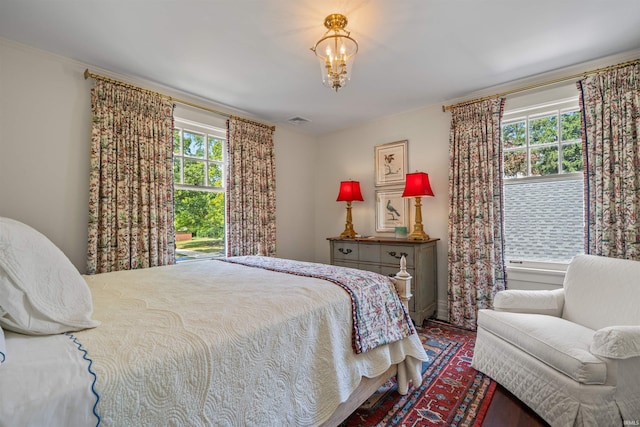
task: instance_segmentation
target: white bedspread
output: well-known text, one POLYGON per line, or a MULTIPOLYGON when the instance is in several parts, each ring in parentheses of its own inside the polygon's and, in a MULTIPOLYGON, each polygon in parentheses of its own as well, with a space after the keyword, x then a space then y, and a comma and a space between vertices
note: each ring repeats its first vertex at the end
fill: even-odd
MULTIPOLYGON (((95 389, 100 396, 97 408, 103 426, 159 426, 166 425, 205 426, 314 425, 326 420, 340 403, 348 398, 363 376, 374 377, 384 372, 391 364, 406 361, 408 379, 420 381, 421 361, 428 358, 416 335, 356 356, 351 347, 351 310, 349 296, 339 287, 323 280, 212 261, 199 261, 172 266, 87 276, 94 302, 94 319, 103 322, 98 328, 74 333, 77 339, 87 351, 97 377, 95 389)), ((82 361, 85 376, 89 377, 86 361, 82 361)), ((68 337, 58 336, 70 345, 75 346, 68 337)), ((84 394, 90 396, 90 387, 84 394)))

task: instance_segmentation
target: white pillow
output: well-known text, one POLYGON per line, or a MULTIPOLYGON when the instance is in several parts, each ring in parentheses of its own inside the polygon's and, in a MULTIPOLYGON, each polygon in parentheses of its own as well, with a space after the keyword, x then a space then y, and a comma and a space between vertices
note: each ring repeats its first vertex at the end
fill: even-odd
POLYGON ((0 366, 6 359, 6 347, 5 342, 4 333, 1 327, 0 328, 0 366))
POLYGON ((90 291, 85 281, 67 257, 45 236, 29 226, 14 220, 0 217, 0 325, 8 330, 31 335, 42 335, 55 334, 95 327, 100 323, 90 319, 93 309, 90 291))

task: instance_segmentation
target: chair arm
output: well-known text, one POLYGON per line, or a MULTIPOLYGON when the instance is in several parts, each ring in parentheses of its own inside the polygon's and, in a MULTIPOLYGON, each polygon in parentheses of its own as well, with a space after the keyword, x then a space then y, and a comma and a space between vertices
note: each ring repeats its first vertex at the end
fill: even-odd
POLYGON ((594 335, 590 350, 592 354, 599 356, 616 359, 625 359, 640 356, 640 325, 619 325, 617 326, 611 326, 600 329, 594 335))
POLYGON ((564 303, 564 288, 553 290, 507 290, 498 292, 494 297, 493 308, 497 311, 502 311, 522 313, 551 315, 559 318, 562 314, 564 303))

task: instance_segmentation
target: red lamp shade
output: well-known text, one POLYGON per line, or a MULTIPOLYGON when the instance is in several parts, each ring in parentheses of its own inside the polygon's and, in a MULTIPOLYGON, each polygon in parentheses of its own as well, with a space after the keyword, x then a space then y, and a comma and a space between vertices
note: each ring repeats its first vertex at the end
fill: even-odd
POLYGON ((433 192, 430 185, 428 174, 423 172, 412 173, 406 174, 406 181, 404 191, 401 197, 413 197, 434 196, 433 192))
POLYGON ((354 201, 363 201, 363 197, 361 193, 360 186, 358 181, 341 181, 340 187, 339 194, 336 201, 345 201, 349 202, 354 201))

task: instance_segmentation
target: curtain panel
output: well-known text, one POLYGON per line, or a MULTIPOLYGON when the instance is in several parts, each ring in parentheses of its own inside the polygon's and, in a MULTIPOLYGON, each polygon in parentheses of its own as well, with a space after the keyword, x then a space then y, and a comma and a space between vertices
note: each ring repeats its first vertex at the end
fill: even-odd
POLYGON ((95 86, 91 91, 92 127, 91 134, 89 207, 88 274, 150 267, 175 263, 175 242, 173 192, 173 105, 159 95, 126 87, 98 79, 95 86))
POLYGON ((276 230, 275 161, 273 129, 236 118, 232 118, 227 122, 228 130, 228 149, 229 171, 227 175, 227 210, 226 214, 227 228, 227 256, 253 255, 258 254, 272 256, 276 254, 276 230))
POLYGON ((602 256, 640 260, 640 145, 637 138, 640 133, 640 62, 635 64, 598 73, 587 77, 577 83, 583 117, 583 152, 585 183, 585 252, 602 256))
POLYGON ((449 240, 448 261, 448 288, 449 322, 468 329, 476 329, 477 310, 485 308, 491 308, 495 294, 505 288, 506 275, 504 260, 503 223, 503 165, 500 122, 504 99, 493 99, 453 108, 450 132, 449 209, 448 236, 449 240))

